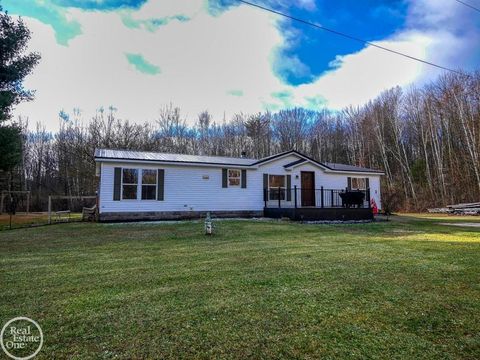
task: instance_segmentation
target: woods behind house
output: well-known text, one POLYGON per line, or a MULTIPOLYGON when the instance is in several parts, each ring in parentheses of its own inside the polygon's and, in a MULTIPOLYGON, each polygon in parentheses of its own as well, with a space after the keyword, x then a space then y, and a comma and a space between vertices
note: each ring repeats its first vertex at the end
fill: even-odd
POLYGON ((10 173, 3 173, 3 189, 32 191, 32 209, 44 210, 47 196, 53 194, 78 196, 95 194, 96 189, 95 166, 93 156, 95 148, 113 148, 193 154, 239 156, 245 150, 248 157, 259 158, 283 151, 295 149, 321 161, 344 163, 384 170, 383 199, 385 205, 395 204, 398 209, 415 210, 457 202, 479 201, 480 192, 480 72, 468 75, 442 75, 435 82, 403 92, 399 87, 389 90, 362 107, 345 109, 339 112, 317 111, 295 108, 274 113, 236 114, 230 121, 215 119, 206 111, 199 114, 194 124, 182 116, 180 109, 170 105, 162 107, 156 120, 139 124, 118 118, 114 108, 100 109, 92 119, 83 119, 80 111, 76 110, 71 114, 60 112, 60 130, 54 134, 47 132, 41 124, 41 119, 19 119, 19 124, 23 129, 23 158, 21 164, 10 173), (29 130, 28 121, 39 120, 35 131, 29 130))

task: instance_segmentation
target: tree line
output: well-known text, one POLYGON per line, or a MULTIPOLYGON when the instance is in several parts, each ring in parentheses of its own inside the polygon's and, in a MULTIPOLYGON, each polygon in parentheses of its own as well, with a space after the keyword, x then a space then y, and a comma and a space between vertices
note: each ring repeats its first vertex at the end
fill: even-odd
POLYGON ((115 108, 100 109, 92 119, 84 120, 80 111, 76 110, 71 114, 60 112, 60 127, 57 133, 48 132, 39 122, 33 131, 21 117, 17 123, 22 129, 23 154, 21 163, 12 171, 8 186, 12 190, 31 190, 33 197, 33 207, 43 211, 48 194, 77 196, 94 194, 97 188, 95 172, 94 153, 95 148, 111 148, 191 154, 216 155, 239 157, 245 151, 248 157, 259 158, 280 152, 295 149, 320 161, 344 163, 384 170, 382 189, 384 199, 394 203, 399 210, 417 210, 458 202, 478 201, 480 194, 480 72, 467 75, 446 74, 429 84, 403 92, 400 88, 390 89, 362 107, 351 107, 335 113, 327 110, 315 111, 299 108, 283 110, 275 113, 237 114, 229 121, 216 122, 206 110, 199 114, 192 125, 183 117, 179 108, 170 104, 161 108, 157 120, 140 124, 120 119, 115 108))

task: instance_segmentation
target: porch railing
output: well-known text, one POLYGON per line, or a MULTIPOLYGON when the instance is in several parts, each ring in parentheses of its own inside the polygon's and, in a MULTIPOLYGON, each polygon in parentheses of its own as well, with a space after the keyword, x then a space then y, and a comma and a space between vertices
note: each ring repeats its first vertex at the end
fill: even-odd
POLYGON ((300 208, 304 207, 327 208, 370 208, 370 189, 362 190, 351 190, 347 188, 343 189, 329 189, 321 187, 320 189, 312 189, 300 188, 296 187, 290 188, 272 188, 264 189, 264 198, 265 208, 300 208))

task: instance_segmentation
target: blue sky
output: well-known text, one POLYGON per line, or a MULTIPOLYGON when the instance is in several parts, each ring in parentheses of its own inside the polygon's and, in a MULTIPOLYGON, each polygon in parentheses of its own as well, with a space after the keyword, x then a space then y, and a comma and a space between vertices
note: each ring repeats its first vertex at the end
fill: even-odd
MULTIPOLYGON (((324 107, 339 109, 351 105, 361 105, 393 85, 406 87, 426 82, 439 75, 437 70, 319 30, 275 16, 232 0, 0 0, 0 4, 13 15, 21 15, 33 31, 31 49, 40 52, 43 58, 35 73, 27 79, 26 86, 37 90, 37 101, 18 106, 16 114, 30 117, 30 123, 41 121, 53 130, 58 124, 58 113, 62 109, 70 113, 74 107, 81 109, 85 118, 92 116, 98 108, 112 105, 118 108, 119 116, 135 121, 154 121, 160 107, 170 102, 181 107, 188 121, 193 121, 198 112, 208 109, 218 122, 238 112, 274 111, 286 107, 303 106, 313 109, 324 107)), ((258 0, 257 3, 448 67, 473 70, 480 59, 480 14, 452 0, 315 0, 258 0)), ((479 0, 470 0, 473 5, 480 6, 479 0)))

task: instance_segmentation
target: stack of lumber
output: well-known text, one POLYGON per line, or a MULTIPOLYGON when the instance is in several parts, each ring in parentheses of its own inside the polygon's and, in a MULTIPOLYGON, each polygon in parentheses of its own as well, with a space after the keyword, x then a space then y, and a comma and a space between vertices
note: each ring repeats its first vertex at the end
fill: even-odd
POLYGON ((480 201, 475 203, 463 203, 452 205, 448 205, 444 208, 438 208, 428 209, 428 212, 433 213, 457 214, 460 215, 480 215, 480 201))

